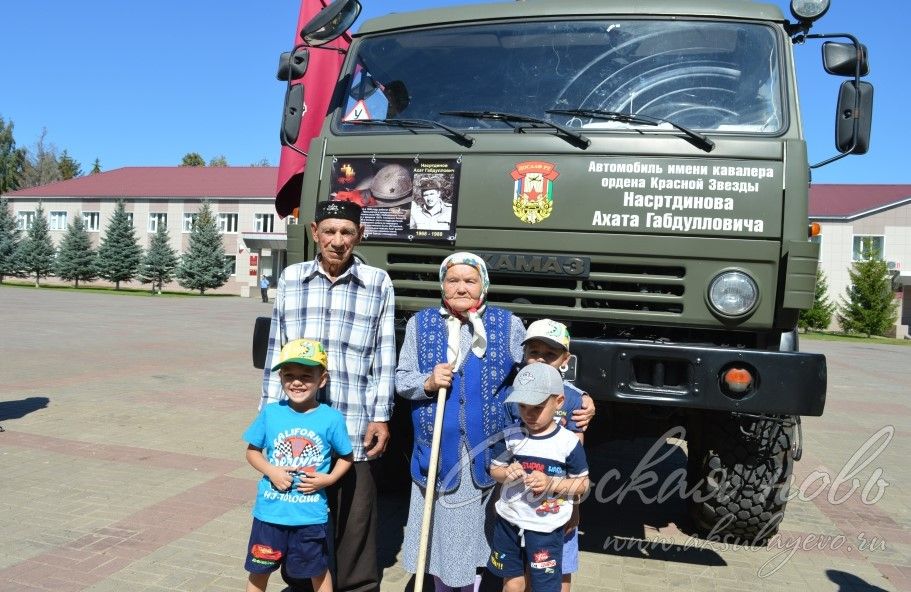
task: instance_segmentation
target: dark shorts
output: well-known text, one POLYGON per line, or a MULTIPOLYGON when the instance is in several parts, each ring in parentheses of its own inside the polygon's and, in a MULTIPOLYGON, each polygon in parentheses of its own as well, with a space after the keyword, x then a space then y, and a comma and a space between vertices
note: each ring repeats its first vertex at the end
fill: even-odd
POLYGON ((296 526, 284 526, 261 521, 254 517, 249 541, 245 568, 248 572, 259 574, 271 573, 284 564, 289 575, 296 578, 308 578, 321 575, 328 569, 327 524, 296 526))
POLYGON ((501 577, 514 577, 523 576, 528 571, 532 590, 536 592, 559 592, 561 587, 562 569, 563 529, 559 528, 549 533, 545 533, 528 530, 522 530, 497 515, 492 541, 490 558, 487 567, 494 574, 501 577))

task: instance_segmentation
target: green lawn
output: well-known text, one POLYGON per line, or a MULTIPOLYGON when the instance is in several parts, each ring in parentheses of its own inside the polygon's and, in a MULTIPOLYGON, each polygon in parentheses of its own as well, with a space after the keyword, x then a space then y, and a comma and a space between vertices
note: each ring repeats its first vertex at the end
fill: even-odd
POLYGON ((911 340, 890 338, 877 336, 868 337, 861 335, 838 333, 831 333, 809 332, 807 333, 800 333, 799 338, 803 339, 825 341, 835 341, 855 343, 873 344, 883 344, 911 346, 911 340))
MULTIPOLYGON (((5 279, 0 286, 5 287, 51 290, 79 292, 106 293, 121 295, 142 296, 152 297, 151 288, 137 288, 133 287, 116 290, 110 287, 102 287, 90 285, 83 285, 77 288, 70 285, 48 284, 42 284, 40 287, 36 288, 33 280, 29 281, 18 279, 5 279)), ((161 295, 155 294, 153 296, 172 297, 199 297, 198 292, 175 292, 166 290, 161 295)), ((204 297, 236 297, 235 295, 229 294, 205 294, 204 297)))

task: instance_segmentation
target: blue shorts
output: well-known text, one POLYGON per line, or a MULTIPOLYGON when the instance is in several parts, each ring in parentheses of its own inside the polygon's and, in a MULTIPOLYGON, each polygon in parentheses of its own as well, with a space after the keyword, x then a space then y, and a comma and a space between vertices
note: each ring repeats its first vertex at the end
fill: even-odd
POLYGON ((490 558, 487 567, 489 571, 500 577, 520 577, 528 573, 532 590, 536 592, 559 592, 561 588, 562 566, 563 529, 559 528, 549 533, 545 533, 528 530, 522 530, 497 515, 493 535, 490 558))
POLYGON ((262 574, 271 573, 284 564, 289 575, 295 578, 311 578, 325 573, 328 568, 328 524, 296 526, 279 525, 261 521, 254 517, 249 542, 245 568, 249 573, 262 574))
POLYGON ((562 572, 564 575, 576 573, 578 569, 579 550, 578 543, 578 528, 574 528, 570 533, 564 535, 563 539, 562 562, 562 572))

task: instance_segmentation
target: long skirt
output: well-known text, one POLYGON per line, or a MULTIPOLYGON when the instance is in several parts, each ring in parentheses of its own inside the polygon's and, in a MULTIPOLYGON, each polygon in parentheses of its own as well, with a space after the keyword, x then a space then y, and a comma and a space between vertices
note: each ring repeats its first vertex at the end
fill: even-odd
MULTIPOLYGON (((490 552, 489 542, 492 530, 493 488, 479 489, 472 479, 470 463, 462 463, 458 488, 454 492, 438 495, 434 503, 427 562, 427 572, 441 579, 446 586, 455 587, 473 585, 478 568, 486 566, 490 552)), ((403 558, 406 571, 415 574, 423 513, 425 489, 412 482, 408 520, 403 543, 403 558)))

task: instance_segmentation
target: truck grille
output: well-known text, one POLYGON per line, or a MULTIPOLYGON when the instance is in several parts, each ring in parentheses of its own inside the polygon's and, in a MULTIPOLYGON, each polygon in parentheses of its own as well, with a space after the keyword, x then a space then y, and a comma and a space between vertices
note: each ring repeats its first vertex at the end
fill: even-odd
MULTIPOLYGON (((620 263, 592 260, 590 276, 584 279, 544 277, 538 275, 491 272, 491 285, 487 301, 497 304, 527 304, 570 309, 589 310, 594 313, 598 310, 617 310, 682 314, 685 285, 685 267, 678 266, 620 263)), ((394 283, 397 297, 427 298, 438 302, 440 295, 438 271, 444 255, 388 253, 386 268, 394 283)))

